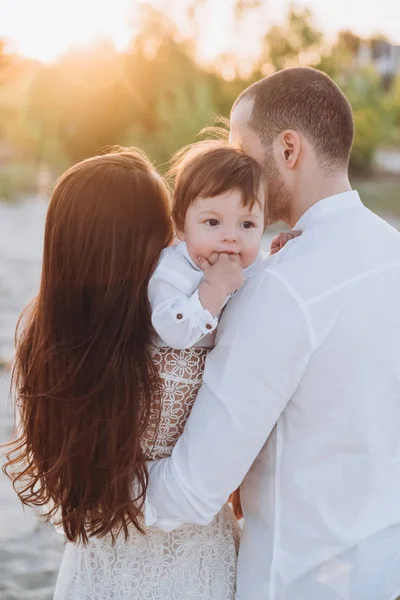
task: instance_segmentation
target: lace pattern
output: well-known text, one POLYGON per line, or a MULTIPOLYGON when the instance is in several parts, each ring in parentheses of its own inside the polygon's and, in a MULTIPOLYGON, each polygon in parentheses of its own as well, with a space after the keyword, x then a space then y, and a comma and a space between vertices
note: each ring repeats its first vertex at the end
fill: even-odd
MULTIPOLYGON (((233 600, 235 591, 236 563, 239 535, 239 526, 229 506, 225 505, 221 511, 208 526, 186 524, 169 533, 156 528, 147 528, 145 536, 133 528, 128 541, 119 538, 113 547, 110 538, 91 539, 86 548, 79 544, 67 544, 58 578, 54 600, 233 600)), ((161 414, 157 429, 154 421, 150 425, 142 442, 148 457, 153 459, 169 456, 185 425, 200 386, 206 357, 210 349, 195 347, 183 351, 154 346, 152 350, 154 359, 164 383, 161 401, 161 414)))
POLYGON ((152 346, 152 355, 163 382, 163 389, 161 403, 161 412, 158 424, 156 417, 152 420, 142 442, 145 451, 149 459, 163 458, 170 455, 175 444, 182 432, 193 405, 202 380, 206 357, 210 349, 206 348, 195 347, 185 350, 175 350, 171 348, 152 346))

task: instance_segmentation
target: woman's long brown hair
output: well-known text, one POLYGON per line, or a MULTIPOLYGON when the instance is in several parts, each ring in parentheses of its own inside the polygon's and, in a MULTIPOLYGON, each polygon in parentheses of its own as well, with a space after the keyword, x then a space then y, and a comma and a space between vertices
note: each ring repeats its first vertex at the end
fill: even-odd
POLYGON ((147 486, 148 473, 140 441, 159 398, 158 376, 149 351, 151 336, 151 317, 147 288, 161 251, 172 239, 169 198, 167 188, 146 157, 136 150, 93 157, 75 165, 62 176, 53 193, 47 213, 41 283, 38 295, 18 325, 25 324, 17 336, 15 365, 12 379, 20 420, 17 439, 10 443, 4 470, 12 481, 23 504, 45 507, 45 519, 63 526, 67 540, 87 542, 90 536, 115 536, 121 532, 127 537, 130 523, 141 531, 140 512, 147 486))

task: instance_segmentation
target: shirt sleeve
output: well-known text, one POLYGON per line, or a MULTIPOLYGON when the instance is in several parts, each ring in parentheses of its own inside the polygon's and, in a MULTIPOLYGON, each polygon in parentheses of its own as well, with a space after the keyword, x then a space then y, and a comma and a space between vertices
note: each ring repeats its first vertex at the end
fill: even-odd
POLYGON ((229 305, 221 321, 216 347, 208 356, 202 385, 187 424, 170 457, 149 464, 149 483, 147 492, 146 523, 171 530, 171 523, 180 524, 177 520, 202 524, 208 524, 219 511, 231 492, 240 485, 300 382, 313 349, 311 325, 302 303, 281 279, 268 271, 263 273, 229 305))
POLYGON ((160 269, 153 275, 149 285, 149 295, 152 311, 152 324, 157 334, 167 346, 177 349, 190 348, 205 335, 210 333, 217 327, 218 318, 212 316, 210 312, 203 307, 199 298, 198 288, 192 293, 187 293, 187 283, 183 281, 181 286, 177 273, 170 272, 166 269, 160 269))

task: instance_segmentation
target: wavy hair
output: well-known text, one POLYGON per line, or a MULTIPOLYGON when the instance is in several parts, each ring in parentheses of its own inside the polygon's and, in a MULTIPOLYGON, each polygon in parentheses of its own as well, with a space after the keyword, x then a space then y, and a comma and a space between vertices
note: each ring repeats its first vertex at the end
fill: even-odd
POLYGON ((62 526, 68 541, 87 543, 89 537, 111 535, 113 540, 122 531, 127 539, 130 523, 142 532, 140 513, 149 478, 140 438, 159 407, 159 379, 149 348, 151 340, 151 315, 147 287, 162 249, 171 243, 173 235, 168 189, 147 158, 140 151, 133 150, 93 157, 76 164, 63 175, 54 190, 47 213, 41 281, 39 294, 20 319, 17 329, 15 362, 12 375, 12 388, 20 420, 16 439, 8 444, 7 461, 2 470, 10 477, 23 504, 44 507, 44 519, 62 526))

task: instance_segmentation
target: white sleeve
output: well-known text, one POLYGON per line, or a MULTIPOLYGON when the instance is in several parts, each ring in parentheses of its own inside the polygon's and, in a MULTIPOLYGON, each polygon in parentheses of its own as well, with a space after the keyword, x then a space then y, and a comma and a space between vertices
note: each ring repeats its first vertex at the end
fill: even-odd
POLYGON ((216 347, 208 356, 202 385, 187 424, 170 457, 149 464, 149 484, 147 492, 146 522, 168 529, 172 519, 203 524, 209 523, 227 500, 229 494, 239 486, 263 446, 302 378, 313 348, 310 322, 300 301, 280 279, 269 272, 264 272, 252 285, 248 294, 245 290, 235 301, 236 309, 232 311, 230 306, 222 321, 216 347))
POLYGON ((203 308, 199 298, 198 289, 189 294, 184 291, 185 285, 180 286, 178 276, 163 268, 158 268, 149 283, 149 296, 152 312, 152 325, 159 336, 167 346, 177 349, 190 348, 205 335, 210 333, 217 327, 218 319, 213 317, 209 311, 203 308))

